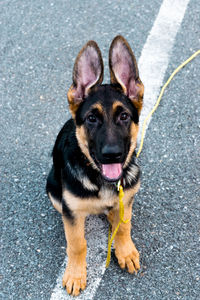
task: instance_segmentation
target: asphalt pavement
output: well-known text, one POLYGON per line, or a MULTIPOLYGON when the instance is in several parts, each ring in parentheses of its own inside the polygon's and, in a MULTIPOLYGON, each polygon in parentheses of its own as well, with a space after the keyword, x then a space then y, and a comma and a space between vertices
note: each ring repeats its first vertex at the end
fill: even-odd
MULTIPOLYGON (((50 299, 62 264, 65 258, 65 241, 61 218, 51 205, 45 193, 46 178, 51 165, 51 152, 57 133, 69 116, 66 93, 71 83, 73 63, 78 52, 85 42, 91 39, 96 40, 102 50, 106 71, 105 82, 109 82, 107 62, 109 46, 114 36, 121 34, 129 41, 138 59, 159 10, 162 1, 131 1, 71 1, 59 0, 11 1, 0 1, 0 125, 1 129, 0 164, 1 198, 1 234, 0 299, 34 299, 50 299)), ((200 176, 199 143, 200 59, 199 56, 179 73, 169 86, 149 126, 145 139, 144 147, 139 159, 142 171, 142 185, 133 205, 133 221, 132 236, 141 255, 141 271, 135 277, 120 269, 113 254, 110 268, 104 273, 93 299, 186 299, 191 300, 200 298, 200 245, 199 240, 200 194, 199 190, 200 176)), ((165 77, 165 81, 175 68, 200 47, 200 5, 198 0, 190 0, 179 31, 176 37, 165 77)), ((106 258, 106 252, 100 248, 99 255, 106 258)))

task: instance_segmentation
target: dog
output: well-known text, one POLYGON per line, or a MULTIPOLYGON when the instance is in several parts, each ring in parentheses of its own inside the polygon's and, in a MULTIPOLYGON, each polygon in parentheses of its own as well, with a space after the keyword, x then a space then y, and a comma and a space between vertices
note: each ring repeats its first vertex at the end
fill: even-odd
MULTIPOLYGON (((119 213, 118 192, 115 184, 120 180, 124 190, 124 219, 131 219, 133 199, 140 186, 140 170, 135 161, 135 153, 139 122, 139 117, 142 107, 144 87, 140 79, 136 60, 130 46, 123 36, 117 35, 112 42, 109 51, 110 84, 102 84, 103 78, 103 62, 100 50, 95 41, 88 41, 76 57, 73 72, 73 82, 67 93, 69 106, 72 118, 66 122, 58 135, 52 152, 53 160, 53 166, 48 176, 46 188, 48 196, 56 210, 61 213, 62 217, 67 245, 68 264, 63 277, 63 285, 69 294, 76 296, 86 287, 86 254, 87 246, 84 234, 84 225, 86 216, 93 214, 101 214, 105 212, 114 232, 119 220, 119 213)), ((129 273, 136 273, 140 269, 139 254, 131 238, 131 221, 126 224, 121 224, 114 240, 115 255, 121 268, 127 268, 129 273)))

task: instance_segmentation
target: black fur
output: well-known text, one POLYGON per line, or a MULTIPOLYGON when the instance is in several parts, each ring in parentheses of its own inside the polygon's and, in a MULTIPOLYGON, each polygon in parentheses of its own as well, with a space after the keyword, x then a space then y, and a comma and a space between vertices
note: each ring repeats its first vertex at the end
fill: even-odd
POLYGON ((114 101, 118 100, 128 107, 132 113, 132 119, 137 125, 139 121, 139 117, 137 109, 135 107, 128 97, 123 94, 121 88, 118 84, 105 84, 99 86, 91 91, 88 97, 87 96, 87 101, 83 101, 81 105, 80 105, 76 115, 76 123, 79 127, 83 122, 84 116, 89 109, 90 109, 91 105, 97 103, 97 99, 100 103, 102 103, 106 110, 112 105, 114 101))
MULTIPOLYGON (((78 109, 76 116, 76 122, 72 119, 68 120, 63 127, 58 135, 52 152, 53 160, 53 166, 48 176, 46 190, 61 203, 64 210, 64 215, 73 220, 73 214, 67 206, 65 202, 63 205, 62 194, 63 188, 65 188, 78 197, 85 199, 93 197, 97 199, 100 188, 105 184, 110 190, 110 188, 117 192, 116 183, 112 183, 106 182, 99 171, 93 168, 88 159, 82 152, 78 144, 76 136, 76 126, 81 126, 85 121, 85 116, 91 108, 91 105, 95 104, 96 102, 101 103, 105 111, 110 109, 110 108, 115 101, 120 101, 125 106, 126 106, 131 113, 131 120, 137 124, 138 122, 138 114, 136 109, 129 99, 121 93, 120 89, 119 89, 114 86, 106 85, 102 85, 90 94, 87 99, 85 99, 78 109), (84 176, 88 178, 92 184, 96 186, 97 190, 89 190, 83 185, 80 179, 84 177, 84 176)), ((123 171, 123 176, 124 188, 131 188, 138 182, 140 175, 139 168, 135 162, 135 153, 134 153, 127 167, 123 171), (136 167, 136 176, 128 180, 128 172, 133 165, 136 167)), ((95 135, 102 125, 102 124, 93 131, 95 135)), ((118 126, 117 128, 119 137, 122 129, 118 126)), ((127 136, 127 142, 129 148, 129 136, 127 136)), ((128 123, 128 128, 122 130, 128 131, 130 126, 128 123)), ((105 139, 105 134, 103 134, 102 139, 105 139)), ((98 141, 100 144, 101 140, 98 141)))

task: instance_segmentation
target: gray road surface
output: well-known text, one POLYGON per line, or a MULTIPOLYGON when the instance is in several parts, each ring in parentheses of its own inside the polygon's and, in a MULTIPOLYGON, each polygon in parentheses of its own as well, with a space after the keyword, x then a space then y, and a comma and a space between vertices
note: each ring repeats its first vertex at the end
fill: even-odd
MULTIPOLYGON (((0 119, 1 133, 0 159, 1 199, 1 282, 0 299, 34 299, 50 299, 61 266, 65 256, 65 240, 60 216, 51 206, 45 193, 45 180, 51 164, 50 154, 57 133, 69 115, 67 108, 66 91, 70 84, 74 59, 83 44, 90 39, 95 39, 102 50, 105 64, 107 59, 109 45, 114 36, 120 33, 128 39, 138 58, 161 5, 162 1, 131 1, 70 1, 58 0, 12 1, 0 1, 0 101, 1 115, 0 119)), ((200 66, 199 57, 180 72, 171 84, 163 98, 160 107, 154 116, 146 135, 144 148, 139 160, 142 168, 142 185, 134 205, 133 238, 141 254, 141 271, 137 276, 133 276, 119 269, 114 255, 109 269, 105 273, 94 297, 99 300, 108 299, 199 299, 200 292, 199 213, 200 206, 199 183, 199 112, 200 90, 199 80, 200 66)), ((199 33, 200 23, 200 6, 198 0, 191 0, 176 38, 165 78, 166 79, 176 66, 200 47, 199 33)), ((108 67, 107 74, 104 81, 108 81, 108 67)))

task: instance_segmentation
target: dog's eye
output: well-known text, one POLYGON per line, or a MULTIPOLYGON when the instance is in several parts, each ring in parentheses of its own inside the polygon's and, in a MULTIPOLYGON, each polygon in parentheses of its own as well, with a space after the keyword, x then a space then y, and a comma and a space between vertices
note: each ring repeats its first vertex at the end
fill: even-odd
POLYGON ((120 119, 121 121, 125 121, 129 119, 129 114, 126 112, 124 112, 120 114, 120 119))
POLYGON ((96 116, 94 114, 90 114, 89 116, 88 114, 87 121, 89 121, 91 123, 95 123, 97 120, 96 116))

